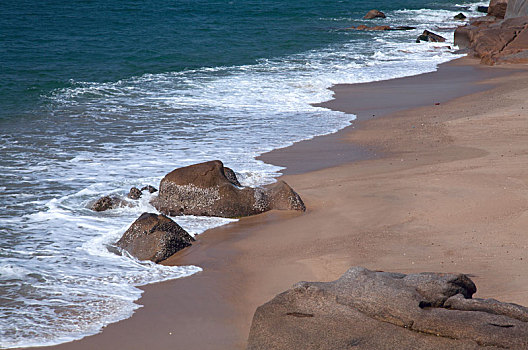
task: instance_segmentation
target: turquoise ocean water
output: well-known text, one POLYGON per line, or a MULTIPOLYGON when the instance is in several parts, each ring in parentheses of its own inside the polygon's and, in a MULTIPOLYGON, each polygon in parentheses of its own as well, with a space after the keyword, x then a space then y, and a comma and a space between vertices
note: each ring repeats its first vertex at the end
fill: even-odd
MULTIPOLYGON (((285 1, 275 0, 245 1, 181 0, 165 1, 85 0, 59 1, 9 0, 0 2, 0 190, 3 195, 0 201, 0 348, 57 344, 99 332, 104 325, 127 318, 140 306, 140 285, 186 276, 201 269, 197 267, 163 267, 113 254, 107 249, 143 211, 154 211, 145 197, 136 207, 95 214, 86 208, 88 202, 106 193, 124 194, 132 186, 157 185, 162 176, 176 167, 218 158, 238 172, 243 184, 252 186, 272 182, 280 173, 280 168, 254 160, 258 154, 318 135, 332 132, 349 125, 354 116, 310 106, 332 98, 327 88, 336 83, 363 82, 412 75, 435 70, 438 64, 458 57, 451 46, 456 14, 475 15, 476 2, 450 1, 285 1), (342 29, 358 24, 415 26, 415 30, 400 32, 356 32, 342 29), (415 43, 415 38, 426 28, 448 37, 446 44, 415 43), (364 21, 362 16, 373 7, 384 11, 389 18, 364 21)), ((175 220, 194 235, 230 220, 216 218, 182 217, 175 220)))

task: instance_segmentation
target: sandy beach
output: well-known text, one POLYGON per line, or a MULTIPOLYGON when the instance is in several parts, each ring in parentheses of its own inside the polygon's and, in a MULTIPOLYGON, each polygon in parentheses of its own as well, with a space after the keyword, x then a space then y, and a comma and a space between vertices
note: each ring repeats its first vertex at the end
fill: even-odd
POLYGON ((282 178, 301 195, 307 207, 306 213, 272 212, 252 217, 202 233, 194 245, 167 260, 168 264, 201 266, 204 271, 190 277, 144 287, 145 292, 139 303, 144 306, 129 319, 108 326, 100 334, 58 346, 53 349, 244 349, 254 309, 299 281, 328 281, 336 279, 351 266, 359 265, 370 269, 403 272, 457 272, 469 274, 479 288, 476 296, 528 305, 528 234, 528 101, 528 71, 525 66, 481 67, 476 60, 460 59, 441 66, 438 72, 381 82, 333 87, 336 99, 321 106, 359 115, 358 120, 351 126, 335 134, 315 138, 262 156, 264 161, 287 167, 282 178))

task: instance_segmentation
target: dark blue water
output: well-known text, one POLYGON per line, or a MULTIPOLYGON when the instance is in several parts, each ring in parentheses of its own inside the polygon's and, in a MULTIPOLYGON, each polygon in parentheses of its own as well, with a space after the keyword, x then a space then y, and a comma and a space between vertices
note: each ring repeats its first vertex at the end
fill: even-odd
POLYGON ((351 36, 369 36, 362 33, 347 33, 335 30, 360 23, 359 19, 371 8, 379 8, 386 12, 398 9, 452 9, 458 1, 368 1, 346 0, 338 1, 318 0, 296 1, 274 0, 234 0, 218 1, 210 0, 168 1, 154 0, 138 1, 120 0, 65 1, 7 0, 0 3, 0 114, 0 118, 41 114, 41 97, 54 89, 68 87, 71 80, 97 82, 114 81, 147 73, 172 72, 198 68, 250 64, 259 59, 279 57, 349 40, 351 36))
MULTIPOLYGON (((454 15, 461 11, 473 15, 476 4, 458 4, 454 1, 352 1, 207 0, 181 1, 83 0, 57 1, 4 0, 0 2, 0 205, 0 348, 59 344, 99 332, 105 325, 130 317, 141 301, 139 285, 183 277, 200 270, 197 266, 168 267, 135 260, 108 249, 143 211, 155 212, 147 196, 127 207, 96 214, 88 208, 90 201, 107 194, 123 196, 132 186, 157 185, 163 176, 174 168, 217 158, 236 171, 243 186, 256 186, 274 181, 281 168, 255 160, 258 154, 305 139, 332 132, 349 125, 354 116, 311 106, 332 98, 328 87, 337 83, 367 82, 435 71, 438 64, 459 57, 453 53, 454 15), (411 31, 365 32, 342 30, 360 24, 417 27, 411 31), (426 28, 446 36, 447 43, 415 43, 416 37, 426 28), (362 20, 363 15, 373 7, 385 11, 388 19, 362 20)), ((173 218, 192 235, 227 222, 226 218, 183 217, 173 218)))

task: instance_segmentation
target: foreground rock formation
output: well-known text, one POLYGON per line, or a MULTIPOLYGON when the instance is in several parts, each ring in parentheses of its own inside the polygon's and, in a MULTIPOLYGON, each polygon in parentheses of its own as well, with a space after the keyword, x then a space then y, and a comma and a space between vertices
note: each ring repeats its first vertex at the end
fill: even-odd
POLYGON ((279 181, 273 184, 258 188, 240 187, 235 174, 231 169, 225 168, 221 161, 211 161, 177 169, 166 175, 160 183, 159 194, 151 203, 161 212, 170 216, 183 215, 192 215, 226 217, 232 218, 253 215, 274 209, 285 210, 305 210, 305 205, 297 193, 283 181, 279 181))
POLYGON ((171 219, 163 215, 159 215, 151 213, 143 213, 127 230, 115 245, 125 250, 135 257, 140 260, 149 260, 158 263, 166 259, 180 250, 191 245, 194 240, 187 232, 171 219))
POLYGON ((481 63, 490 65, 508 63, 528 63, 528 6, 525 1, 492 0, 488 10, 488 16, 472 19, 466 26, 458 27, 455 33, 455 43, 459 48, 467 50, 469 55, 481 59, 481 63))
POLYGON ((256 310, 249 335, 248 350, 281 349, 377 349, 528 349, 528 308, 513 304, 504 303, 491 299, 471 299, 476 290, 474 283, 465 275, 431 273, 411 274, 376 272, 359 267, 352 267, 337 281, 325 283, 300 282, 291 289, 279 295, 256 310))

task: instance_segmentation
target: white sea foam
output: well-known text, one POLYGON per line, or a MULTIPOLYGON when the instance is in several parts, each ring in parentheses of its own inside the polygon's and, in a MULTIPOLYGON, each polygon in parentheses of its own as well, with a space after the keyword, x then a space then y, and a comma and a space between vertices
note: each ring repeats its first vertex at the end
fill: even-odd
MULTIPOLYGON (((10 301, 0 306, 0 347, 17 347, 56 344, 99 332, 104 325, 129 317, 139 306, 134 302, 142 295, 137 286, 190 275, 201 269, 193 266, 167 267, 115 254, 108 248, 142 212, 156 212, 149 202, 151 195, 147 194, 132 206, 95 214, 86 207, 90 201, 107 194, 125 195, 132 186, 157 185, 164 175, 174 168, 212 159, 220 159, 236 171, 243 185, 252 186, 273 182, 281 168, 254 159, 261 153, 304 139, 338 130, 348 125, 353 116, 311 106, 333 97, 329 88, 332 84, 382 80, 434 71, 438 64, 459 57, 447 48, 454 45, 450 34, 447 43, 415 43, 413 39, 424 30, 452 26, 454 11, 420 10, 400 10, 388 15, 390 25, 416 25, 418 29, 408 32, 380 32, 365 33, 371 40, 357 39, 353 32, 338 32, 351 40, 321 49, 273 59, 263 59, 252 65, 208 68, 160 74, 148 74, 114 82, 100 83, 71 81, 73 87, 56 91, 47 98, 51 113, 32 129, 13 137, 7 135, 1 141, 5 177, 15 185, 2 187, 7 205, 20 216, 2 216, 6 246, 0 246, 0 297, 10 301)), ((187 216, 174 219, 193 235, 235 220, 187 216)))

